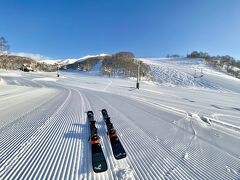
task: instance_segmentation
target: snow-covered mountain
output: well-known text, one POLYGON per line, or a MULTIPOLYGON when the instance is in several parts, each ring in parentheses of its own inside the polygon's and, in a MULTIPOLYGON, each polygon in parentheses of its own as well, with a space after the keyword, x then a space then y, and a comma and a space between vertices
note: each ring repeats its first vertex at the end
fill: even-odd
POLYGON ((91 55, 87 55, 80 58, 75 58, 59 59, 42 59, 38 61, 44 62, 50 64, 52 64, 57 63, 63 65, 72 64, 79 61, 82 61, 88 58, 95 57, 100 57, 109 55, 107 54, 101 53, 103 54, 91 55))
POLYGON ((12 53, 12 55, 14 55, 24 57, 28 57, 39 62, 42 62, 48 64, 55 64, 55 63, 63 65, 71 64, 75 62, 84 60, 91 57, 95 57, 99 56, 99 57, 103 56, 107 56, 109 54, 100 53, 102 54, 91 55, 87 55, 80 58, 74 58, 60 59, 56 59, 44 56, 40 54, 26 53, 12 53))

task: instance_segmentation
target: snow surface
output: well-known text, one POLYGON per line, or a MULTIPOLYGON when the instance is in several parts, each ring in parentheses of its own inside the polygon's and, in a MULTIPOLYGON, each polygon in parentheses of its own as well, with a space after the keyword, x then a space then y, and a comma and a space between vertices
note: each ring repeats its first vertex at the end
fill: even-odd
POLYGON ((57 81, 59 79, 55 78, 51 78, 48 77, 44 78, 37 78, 31 79, 34 81, 57 81))
POLYGON ((40 73, 34 72, 28 73, 12 71, 6 72, 0 69, 0 73, 17 73, 21 76, 1 76, 6 85, 0 85, 0 179, 240 179, 240 173, 240 89, 240 84, 238 80, 228 78, 226 74, 216 71, 205 65, 201 61, 191 62, 167 59, 159 61, 150 59, 145 61, 154 66, 158 66, 164 73, 159 72, 153 75, 160 78, 164 77, 158 83, 140 82, 140 90, 135 89, 135 80, 127 79, 110 78, 94 75, 90 76, 86 73, 62 72, 65 78, 60 77, 57 81, 47 81, 51 79, 56 79, 56 73, 40 73), (108 171, 96 174, 92 171, 90 149, 88 138, 89 131, 86 116, 88 110, 94 111, 103 149, 108 165, 108 171), (102 117, 100 111, 103 107, 107 109, 127 154, 127 158, 120 160, 114 159, 102 117), (190 78, 196 68, 203 68, 204 78, 200 78, 197 83, 190 78))
POLYGON ((3 78, 0 77, 0 85, 6 85, 5 80, 4 82, 3 78))
POLYGON ((236 90, 238 86, 237 86, 240 82, 240 79, 230 76, 225 73, 216 70, 206 65, 202 59, 176 58, 178 59, 159 59, 155 58, 151 59, 151 58, 147 59, 139 58, 141 60, 149 65, 152 71, 152 74, 154 81, 163 86, 168 86, 172 87, 177 86, 194 88, 195 87, 199 87, 203 88, 220 90, 224 91, 228 91, 232 88, 228 86, 234 86, 232 89, 236 90), (236 83, 236 86, 233 84, 236 83))
POLYGON ((0 72, 0 76, 5 77, 18 77, 22 75, 16 71, 15 72, 9 71, 11 72, 4 71, 2 72, 0 72))

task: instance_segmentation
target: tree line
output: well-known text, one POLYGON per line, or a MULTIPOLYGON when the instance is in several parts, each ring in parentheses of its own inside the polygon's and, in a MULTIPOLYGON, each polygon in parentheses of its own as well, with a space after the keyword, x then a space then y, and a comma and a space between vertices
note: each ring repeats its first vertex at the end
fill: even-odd
POLYGON ((205 52, 203 52, 193 51, 192 53, 187 55, 187 58, 201 58, 210 65, 220 70, 224 70, 231 75, 236 77, 239 78, 240 78, 240 61, 235 59, 232 57, 228 55, 222 56, 216 55, 218 56, 212 56, 205 52))
POLYGON ((38 62, 32 59, 27 57, 23 57, 11 55, 9 55, 3 54, 5 55, 0 55, 0 69, 12 70, 16 70, 20 69, 23 65, 25 65, 32 68, 33 70, 38 71, 43 71, 52 72, 57 70, 57 68, 58 64, 47 64, 43 62, 43 63, 38 62))
POLYGON ((100 56, 99 56, 87 58, 86 60, 80 62, 76 62, 72 64, 67 65, 67 68, 71 69, 75 69, 77 68, 82 71, 90 71, 97 63, 101 62, 101 71, 103 75, 106 75, 110 77, 122 76, 123 77, 135 77, 137 76, 138 66, 140 66, 140 68, 139 72, 141 77, 147 77, 149 74, 150 69, 148 65, 142 62, 143 61, 136 60, 134 54, 131 52, 120 52, 112 55, 100 56))

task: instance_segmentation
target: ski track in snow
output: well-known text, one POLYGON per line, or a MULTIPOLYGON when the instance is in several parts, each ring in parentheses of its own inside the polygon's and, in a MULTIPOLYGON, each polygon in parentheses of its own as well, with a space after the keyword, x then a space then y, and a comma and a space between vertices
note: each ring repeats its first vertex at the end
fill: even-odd
MULTIPOLYGON (((196 179, 240 179, 240 152, 236 150, 232 152, 221 144, 221 138, 233 137, 224 131, 224 126, 219 132, 216 126, 210 125, 203 121, 200 115, 203 109, 197 109, 191 113, 183 107, 176 108, 175 104, 169 106, 163 98, 180 99, 180 94, 176 95, 165 92, 160 92, 155 89, 150 89, 146 86, 142 91, 135 91, 119 88, 119 84, 124 82, 120 80, 111 80, 99 84, 99 78, 90 77, 91 84, 84 88, 84 78, 88 81, 88 77, 77 79, 71 75, 65 79, 56 82, 44 81, 35 81, 36 78, 44 78, 45 75, 23 75, 15 76, 3 76, 4 81, 8 84, 1 87, 0 100, 0 179, 98 179, 102 180, 109 179, 196 179), (91 147, 88 140, 89 134, 89 128, 86 116, 87 110, 93 110, 99 134, 104 155, 108 165, 108 171, 101 173, 94 173, 91 164, 91 147), (121 141, 127 153, 127 157, 121 160, 116 160, 113 155, 105 124, 100 111, 103 107, 107 109, 121 141), (71 80, 69 84, 68 78, 71 80)), ((224 117, 237 117, 236 107, 233 115, 227 115, 216 113, 211 114, 213 118, 224 117)), ((230 143, 238 149, 239 135, 234 140, 230 139, 230 143)), ((217 119, 222 126, 231 121, 225 122, 217 119)), ((189 100, 183 102, 191 104, 195 101, 189 100)), ((216 86, 208 86, 220 92, 216 86)), ((106 77, 100 80, 106 81, 106 77)))

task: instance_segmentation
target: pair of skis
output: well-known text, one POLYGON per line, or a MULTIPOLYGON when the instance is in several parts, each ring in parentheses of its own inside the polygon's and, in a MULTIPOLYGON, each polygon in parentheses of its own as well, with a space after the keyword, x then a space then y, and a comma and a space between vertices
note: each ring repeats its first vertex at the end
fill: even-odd
MULTIPOLYGON (((107 170, 108 169, 106 160, 104 156, 100 142, 100 138, 98 134, 97 128, 95 124, 96 122, 94 119, 94 114, 92 111, 88 111, 87 114, 90 130, 90 135, 89 139, 91 143, 92 157, 92 163, 93 171, 96 173, 103 172, 107 170)), ((118 137, 115 129, 114 129, 107 112, 104 108, 102 111, 103 118, 107 127, 107 133, 109 137, 113 153, 115 158, 118 160, 126 157, 126 153, 118 137)))

